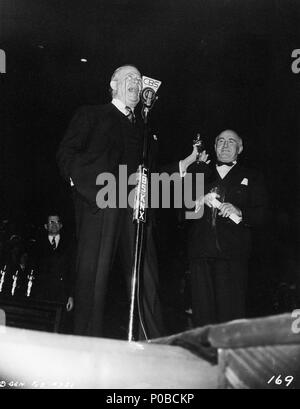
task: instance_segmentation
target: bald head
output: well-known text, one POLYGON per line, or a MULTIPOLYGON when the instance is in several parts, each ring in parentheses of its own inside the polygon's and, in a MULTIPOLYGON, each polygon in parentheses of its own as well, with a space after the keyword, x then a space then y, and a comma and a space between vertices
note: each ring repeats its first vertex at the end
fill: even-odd
POLYGON ((121 76, 123 71, 131 70, 129 71, 133 70, 137 71, 139 74, 140 75, 141 75, 137 67, 133 65, 127 64, 129 65, 124 65, 117 68, 112 75, 111 80, 112 81, 120 78, 120 74, 121 76))

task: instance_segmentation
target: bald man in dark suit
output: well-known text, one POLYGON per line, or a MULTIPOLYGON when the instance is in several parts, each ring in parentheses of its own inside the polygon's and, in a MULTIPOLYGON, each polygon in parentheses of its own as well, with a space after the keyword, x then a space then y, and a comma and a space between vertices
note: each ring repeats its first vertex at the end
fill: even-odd
POLYGON ((262 224, 264 219, 267 203, 267 198, 262 176, 256 170, 247 168, 239 164, 238 157, 243 150, 243 141, 237 133, 231 130, 225 130, 217 136, 215 143, 217 162, 209 165, 201 164, 201 170, 205 176, 205 196, 199 199, 196 209, 197 212, 203 205, 204 215, 192 223, 189 240, 189 256, 191 273, 193 318, 195 326, 199 326, 228 321, 239 318, 245 317, 245 303, 247 283, 248 265, 251 249, 251 232, 253 228, 262 224))
MULTIPOLYGON (((135 173, 142 160, 144 125, 135 108, 139 102, 142 87, 141 74, 135 66, 125 65, 114 71, 110 83, 112 101, 106 105, 85 107, 81 108, 72 120, 65 136, 61 143, 57 156, 59 166, 64 177, 72 186, 75 205, 78 241, 77 264, 77 283, 75 293, 75 333, 79 335, 104 336, 104 315, 105 301, 113 302, 107 293, 108 278, 116 256, 121 260, 123 273, 126 281, 128 295, 130 295, 134 247, 135 227, 132 221, 133 211, 126 203, 123 207, 118 204, 120 189, 130 192, 133 188, 120 173, 121 166, 127 170, 126 177, 135 173), (103 180, 106 176, 113 177, 112 189, 103 196, 103 180)), ((149 212, 148 222, 145 231, 145 249, 142 264, 142 273, 140 285, 142 299, 140 304, 144 319, 139 321, 138 339, 161 337, 165 332, 159 297, 158 268, 157 258, 152 231, 152 219, 149 212)), ((149 167, 153 172, 157 140, 153 137, 149 142, 149 167)), ((196 150, 194 147, 192 154, 183 160, 181 165, 185 169, 196 160, 196 150)), ((180 164, 170 164, 170 172, 179 171, 180 164)))

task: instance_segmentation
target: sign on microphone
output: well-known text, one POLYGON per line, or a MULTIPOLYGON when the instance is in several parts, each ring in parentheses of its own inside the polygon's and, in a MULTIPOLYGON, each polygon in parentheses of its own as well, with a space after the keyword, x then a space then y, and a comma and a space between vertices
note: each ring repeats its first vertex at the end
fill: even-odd
POLYGON ((151 78, 144 76, 142 78, 142 82, 143 86, 142 87, 141 98, 143 102, 145 109, 149 111, 147 111, 147 114, 152 107, 153 107, 154 103, 157 99, 156 94, 161 84, 161 81, 151 78))
POLYGON ((158 80, 144 76, 142 78, 142 87, 143 89, 147 88, 151 88, 155 93, 157 92, 162 82, 158 80))

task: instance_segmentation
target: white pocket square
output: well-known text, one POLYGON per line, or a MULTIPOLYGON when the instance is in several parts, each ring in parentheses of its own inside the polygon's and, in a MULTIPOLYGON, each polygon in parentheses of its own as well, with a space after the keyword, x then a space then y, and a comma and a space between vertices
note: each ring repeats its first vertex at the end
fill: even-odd
POLYGON ((248 186, 248 179, 246 178, 244 178, 241 183, 243 185, 248 186))

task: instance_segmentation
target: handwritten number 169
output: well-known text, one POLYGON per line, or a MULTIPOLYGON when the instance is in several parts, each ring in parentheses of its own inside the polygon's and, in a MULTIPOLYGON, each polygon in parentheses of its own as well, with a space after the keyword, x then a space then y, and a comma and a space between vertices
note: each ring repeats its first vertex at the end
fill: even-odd
POLYGON ((273 380, 276 385, 282 385, 284 381, 287 384, 284 386, 288 387, 293 381, 294 377, 292 376, 287 376, 283 379, 281 375, 277 376, 276 380, 275 377, 276 377, 275 375, 271 377, 267 383, 269 384, 273 382, 273 380))

